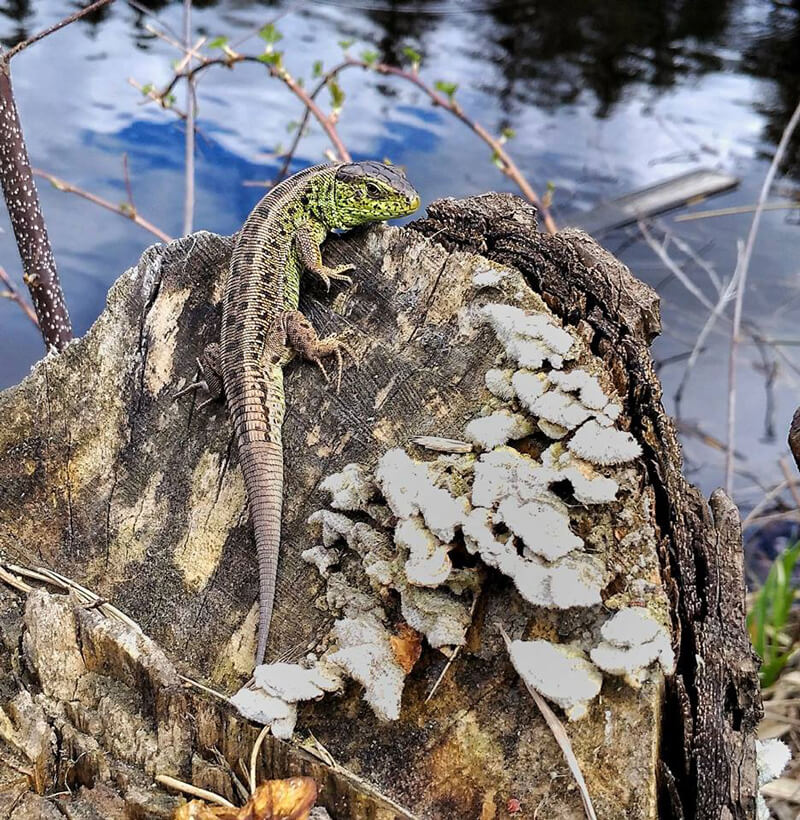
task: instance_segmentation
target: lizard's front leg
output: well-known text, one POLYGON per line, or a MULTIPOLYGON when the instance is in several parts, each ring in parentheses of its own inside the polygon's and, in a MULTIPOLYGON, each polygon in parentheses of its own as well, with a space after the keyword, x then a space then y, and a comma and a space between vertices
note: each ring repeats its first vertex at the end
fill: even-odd
POLYGON ((325 230, 315 230, 311 225, 300 225, 295 234, 294 249, 301 267, 322 279, 329 291, 331 280, 344 281, 347 285, 352 284, 352 279, 345 273, 354 270, 354 265, 343 265, 332 268, 325 265, 322 261, 319 232, 324 239, 325 230))
POLYGON ((346 352, 356 361, 355 354, 346 344, 335 336, 331 336, 320 339, 311 322, 299 311, 287 311, 281 316, 288 346, 297 351, 306 359, 313 362, 319 367, 328 382, 329 378, 321 359, 332 355, 336 357, 338 370, 337 375, 337 393, 340 389, 343 366, 343 358, 342 351, 346 352))
POLYGON ((201 378, 196 380, 173 396, 173 400, 197 389, 204 389, 209 395, 208 399, 199 405, 198 410, 214 402, 222 399, 224 394, 221 372, 221 351, 219 343, 213 343, 206 346, 202 355, 196 360, 201 378))

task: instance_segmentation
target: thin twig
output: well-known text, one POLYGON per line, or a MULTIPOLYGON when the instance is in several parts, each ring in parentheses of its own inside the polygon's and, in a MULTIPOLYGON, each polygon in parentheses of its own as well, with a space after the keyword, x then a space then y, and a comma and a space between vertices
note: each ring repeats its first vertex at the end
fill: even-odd
MULTIPOLYGON (((684 222, 730 215, 749 213, 753 212, 757 209, 758 205, 747 205, 743 206, 737 206, 701 211, 679 215, 674 218, 674 222, 684 222)), ((766 211, 777 210, 787 210, 800 208, 800 203, 793 201, 781 201, 765 204, 762 210, 766 211)))
MULTIPOLYGON (((189 235, 192 231, 194 216, 195 190, 195 133, 194 128, 196 107, 195 84, 193 77, 187 77, 186 90, 186 108, 187 114, 185 136, 185 166, 183 235, 189 235)), ((183 32, 185 48, 189 49, 191 45, 191 28, 192 0, 183 0, 183 32)), ((181 65, 178 70, 192 69, 192 54, 187 54, 185 68, 181 65)))
POLYGON ((778 168, 800 118, 800 103, 799 101, 792 115, 784 130, 762 185, 744 251, 737 266, 740 270, 737 280, 737 292, 735 302, 728 363, 728 393, 727 438, 728 452, 726 456, 725 488, 728 495, 732 496, 733 486, 733 453, 735 434, 736 406, 736 364, 742 320, 743 303, 749 267, 764 207, 778 168))
POLYGON ((187 684, 195 687, 217 698, 226 703, 230 704, 230 698, 198 681, 188 677, 179 674, 178 677, 187 684))
POLYGON ((777 497, 791 484, 787 479, 774 487, 770 492, 766 493, 747 515, 742 521, 741 525, 743 530, 747 528, 753 521, 757 519, 760 515, 769 505, 777 497))
POLYGON ((135 212, 135 205, 133 197, 132 187, 130 178, 127 152, 124 152, 122 160, 123 162, 123 172, 124 180, 127 196, 127 200, 130 207, 135 212))
MULTIPOLYGON (((451 655, 434 684, 430 692, 424 702, 427 703, 432 699, 450 668, 456 660, 462 649, 464 644, 459 644, 451 655)), ((469 622, 471 623, 475 612, 480 595, 480 592, 474 595, 469 614, 469 622)))
POLYGON ((779 461, 780 466, 791 493, 797 509, 800 510, 800 495, 794 475, 793 475, 785 458, 780 458, 779 461))
MULTIPOLYGON (((298 147, 300 141, 305 133, 311 113, 310 108, 305 107, 304 112, 294 138, 291 146, 284 156, 284 161, 277 175, 271 184, 277 184, 287 175, 289 167, 298 147)), ((317 96, 327 87, 331 80, 335 79, 339 72, 349 65, 348 61, 344 61, 335 66, 323 75, 318 84, 310 94, 311 100, 316 100, 317 96)))
POLYGON ((114 0, 97 0, 95 2, 36 34, 11 48, 2 58, 7 61, 31 45, 35 43, 66 26, 86 16, 91 14, 114 0))
POLYGON ((351 157, 340 137, 331 118, 325 115, 303 87, 302 88, 283 66, 267 63, 255 56, 240 54, 226 47, 224 57, 216 58, 203 58, 200 64, 182 72, 176 73, 157 96, 163 102, 181 79, 192 80, 200 73, 213 66, 218 65, 230 68, 241 62, 256 63, 266 68, 271 76, 281 80, 311 111, 325 131, 333 146, 338 159, 342 161, 350 161, 351 157))
POLYGON ((139 91, 144 95, 164 109, 172 112, 181 119, 185 121, 187 118, 187 113, 169 103, 164 99, 160 97, 156 91, 151 88, 148 89, 132 77, 128 77, 127 82, 139 91))
POLYGON ((497 160, 503 172, 516 183, 526 198, 536 206, 542 215, 548 233, 555 234, 558 229, 548 209, 508 154, 499 140, 494 137, 478 122, 468 116, 454 98, 444 96, 426 84, 415 71, 409 71, 382 63, 378 63, 373 66, 363 61, 349 58, 349 64, 367 69, 374 68, 378 73, 400 77, 413 84, 426 94, 434 105, 449 111, 465 124, 485 142, 493 151, 493 155, 497 160))
POLYGON ((34 589, 32 587, 15 575, 0 565, 0 580, 6 583, 10 586, 26 594, 30 593, 34 589))
POLYGON ((676 407, 676 416, 680 418, 680 410, 683 393, 708 336, 730 300, 734 296, 736 285, 733 276, 721 292, 719 298, 699 334, 693 347, 683 374, 674 396, 676 407))
MULTIPOLYGON (((357 67, 400 78, 413 84, 427 95, 433 105, 440 107, 450 112, 482 139, 493 150, 493 155, 503 173, 513 180, 525 197, 539 209, 548 232, 552 234, 557 233, 557 227, 548 208, 542 201, 503 146, 503 142, 493 136, 478 122, 467 115, 455 99, 441 94, 422 80, 416 70, 408 70, 383 63, 369 63, 348 56, 324 75, 310 96, 312 100, 334 79, 344 70, 351 67, 357 67)), ((308 121, 308 114, 306 110, 292 145, 287 154, 277 179, 285 175, 308 121)))
POLYGON ((142 228, 148 231, 165 243, 171 242, 173 238, 139 215, 135 208, 117 205, 94 194, 78 187, 40 169, 33 169, 34 175, 48 180, 53 186, 59 190, 75 194, 91 202, 129 219, 142 228))
POLYGON ((663 244, 658 242, 650 232, 644 220, 638 220, 638 226, 640 231, 647 243, 664 265, 675 277, 704 307, 713 312, 716 307, 711 301, 695 284, 668 254, 663 244))
POLYGON ((213 792, 200 788, 194 786, 167 775, 159 774, 155 778, 156 782, 168 787, 202 799, 208 802, 213 802, 228 808, 235 808, 234 804, 230 803, 227 799, 213 792))
POLYGON ((13 284, 5 269, 0 266, 0 279, 7 288, 7 292, 0 294, 1 295, 18 304, 30 321, 38 328, 39 324, 34 310, 22 297, 13 284))

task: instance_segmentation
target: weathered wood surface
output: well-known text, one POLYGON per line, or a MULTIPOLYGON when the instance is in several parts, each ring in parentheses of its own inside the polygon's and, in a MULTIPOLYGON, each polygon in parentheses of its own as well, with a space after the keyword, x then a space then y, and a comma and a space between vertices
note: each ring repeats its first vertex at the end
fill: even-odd
MULTIPOLYGON (((304 654, 328 628, 332 614, 317 606, 326 584, 299 553, 315 543, 306 519, 328 503, 319 482, 352 461, 372 465, 385 451, 421 434, 458 437, 486 400, 484 376, 500 349, 490 330, 460 337, 464 309, 478 297, 473 279, 489 259, 519 271, 559 318, 583 339, 623 401, 627 423, 646 451, 628 477, 649 513, 637 526, 655 531, 675 620, 678 673, 668 684, 665 709, 658 674, 638 690, 609 678, 588 717, 567 726, 600 818, 656 816, 658 773, 664 816, 748 818, 755 792, 754 730, 760 707, 755 663, 744 633, 739 520, 722 495, 713 500, 714 519, 701 496, 684 481, 673 426, 663 412, 647 345, 658 330, 657 301, 618 263, 581 232, 539 236, 532 211, 514 197, 496 196, 436 203, 414 229, 373 229, 328 243, 330 263, 356 262, 357 286, 330 299, 312 287, 304 305, 321 334, 342 331, 362 363, 347 372, 338 396, 310 366, 294 363, 287 369, 286 482, 283 549, 270 654, 304 654)), ((153 248, 110 291, 107 310, 84 339, 42 362, 21 385, 0 395, 0 548, 5 559, 27 566, 47 565, 89 587, 131 616, 181 671, 230 694, 248 678, 254 649, 256 568, 235 449, 221 408, 198 413, 195 400, 172 402, 172 393, 194 374, 194 357, 217 335, 222 284, 232 240, 201 233, 163 248, 153 248)), ((559 750, 508 662, 495 623, 501 620, 514 636, 551 636, 580 629, 581 617, 534 613, 509 582, 490 572, 465 647, 431 702, 424 702, 446 659, 427 647, 406 683, 400 720, 379 723, 351 683, 345 695, 302 707, 297 735, 313 733, 340 765, 419 818, 504 818, 511 797, 550 818, 581 816, 581 804, 559 750)), ((77 801, 101 798, 138 816, 168 816, 173 800, 149 784, 160 771, 231 793, 231 778, 212 751, 217 748, 232 767, 246 757, 257 731, 221 702, 182 687, 174 678, 153 682, 152 647, 105 661, 82 650, 100 615, 80 609, 50 634, 36 626, 36 603, 44 614, 72 606, 55 598, 30 599, 23 624, 24 595, 1 588, 3 638, 9 651, 0 670, 6 725, 3 779, 8 785, 31 767, 11 741, 9 724, 39 727, 42 747, 32 750, 37 794, 50 794, 68 783, 77 801), (41 671, 82 682, 77 710, 57 705, 70 698, 46 681, 41 671), (119 731, 108 698, 148 742, 138 744, 119 731), (46 666, 59 647, 75 646, 75 669, 46 666)), ((338 818, 405 816, 342 775, 327 771, 294 745, 272 740, 265 748, 261 770, 275 777, 307 771, 326 783, 321 802, 338 818)), ((625 587, 635 578, 660 580, 655 541, 640 554, 617 553, 609 561, 608 598, 636 595, 625 587)), ((613 520, 598 518, 596 532, 612 532, 613 520)), ((34 801, 20 789, 14 805, 34 801)))

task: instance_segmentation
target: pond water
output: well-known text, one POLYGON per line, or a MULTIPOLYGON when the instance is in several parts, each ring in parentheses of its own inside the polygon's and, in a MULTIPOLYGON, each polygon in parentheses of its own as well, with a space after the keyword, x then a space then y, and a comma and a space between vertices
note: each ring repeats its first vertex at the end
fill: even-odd
MULTIPOLYGON (((800 96, 800 3, 743 0, 665 2, 565 0, 561 3, 479 0, 337 0, 289 3, 205 0, 194 4, 193 35, 228 36, 244 52, 260 53, 263 43, 253 32, 275 19, 288 70, 310 83, 315 60, 331 67, 342 56, 341 39, 351 40, 354 56, 369 48, 388 63, 403 62, 405 45, 423 54, 422 78, 457 83, 461 106, 494 133, 513 127, 509 150, 536 190, 553 189, 554 217, 563 226, 602 201, 699 166, 725 169, 742 179, 736 191, 659 218, 650 228, 657 240, 673 233, 668 250, 707 301, 716 302, 715 276, 725 281, 735 269, 738 242, 746 237, 752 213, 678 222, 688 212, 754 203, 776 144, 800 96), (681 241, 694 250, 694 261, 680 247, 681 241)), ((33 164, 116 203, 126 199, 122 157, 127 154, 133 198, 140 213, 172 237, 182 232, 184 127, 176 116, 144 101, 127 79, 163 87, 181 53, 147 29, 178 35, 182 27, 181 3, 151 2, 135 7, 119 1, 15 57, 12 75, 33 164)), ((736 498, 746 507, 782 478, 778 459, 788 454, 784 442, 791 414, 800 401, 797 314, 800 309, 800 209, 765 212, 754 255, 745 302, 745 318, 763 342, 744 342, 739 358, 736 498)), ((209 69, 198 85, 199 124, 195 227, 229 234, 237 229, 263 190, 244 183, 271 179, 281 164, 276 152, 292 141, 287 126, 303 113, 299 102, 259 66, 209 69)), ((401 81, 353 70, 341 76, 345 100, 338 131, 354 156, 388 158, 405 166, 424 200, 516 188, 492 163, 489 149, 449 113, 431 107, 423 94, 401 81)), ((102 310, 108 287, 155 238, 129 221, 39 181, 43 207, 76 333, 83 334, 102 310)), ((661 294, 665 331, 654 347, 670 411, 692 347, 710 311, 664 265, 634 226, 605 235, 601 241, 661 294)), ((708 492, 723 481, 724 456, 713 440, 724 440, 730 324, 723 322, 711 333, 684 392, 680 410, 688 473, 708 492)), ((38 335, 14 304, 0 301, 0 388, 18 382, 43 351, 38 335)), ((64 0, 6 3, 0 10, 0 37, 9 45, 75 10, 64 0)), ((772 199, 800 201, 800 140, 796 135, 779 172, 772 199)), ((291 164, 293 170, 320 161, 329 142, 314 123, 291 164)), ((3 211, 0 262, 19 282, 19 258, 3 211)))

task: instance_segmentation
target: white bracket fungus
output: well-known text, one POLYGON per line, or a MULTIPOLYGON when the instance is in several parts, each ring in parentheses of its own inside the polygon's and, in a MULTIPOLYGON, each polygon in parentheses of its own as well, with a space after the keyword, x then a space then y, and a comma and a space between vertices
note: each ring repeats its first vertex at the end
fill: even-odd
POLYGON ((503 409, 495 412, 490 415, 474 419, 465 426, 465 436, 485 450, 490 450, 506 443, 511 440, 517 440, 532 434, 535 428, 529 419, 519 414, 503 409))
POLYGON ((488 304, 480 310, 479 317, 491 325, 504 348, 507 356, 520 366, 539 370, 547 360, 555 368, 560 369, 572 349, 574 341, 570 334, 558 326, 544 313, 534 314, 509 304, 488 304))
POLYGON ((592 463, 605 466, 622 464, 638 458, 642 453, 641 446, 630 433, 619 430, 601 426, 596 420, 592 419, 581 426, 566 446, 579 457, 592 463))
POLYGON ((465 502, 454 498, 448 491, 434 484, 427 464, 413 461, 402 449, 396 448, 381 456, 376 473, 376 478, 391 510, 398 518, 410 518, 417 514, 421 514, 428 528, 443 542, 451 542, 465 512, 465 502))
POLYGON ((321 489, 331 494, 331 507, 338 510, 353 511, 362 511, 366 509, 368 503, 376 494, 377 488, 374 482, 363 467, 358 464, 351 463, 345 466, 341 472, 333 474, 324 479, 320 485, 321 489))
POLYGON ((379 719, 396 720, 399 716, 401 699, 406 673, 395 658, 387 632, 381 623, 368 614, 356 619, 344 619, 336 622, 331 633, 340 648, 326 657, 328 661, 342 668, 346 674, 364 686, 364 698, 379 719))
MULTIPOLYGON (((474 456, 470 443, 429 435, 411 441, 440 454, 428 461, 416 461, 401 447, 384 452, 373 473, 354 463, 321 482, 335 510, 316 511, 308 520, 321 531, 322 544, 301 554, 326 578, 328 608, 339 616, 327 638, 334 644, 316 664, 329 670, 324 682, 318 670, 288 671, 289 664, 265 666, 256 681, 259 701, 251 691, 237 695, 244 707, 269 719, 284 733, 293 722, 294 700, 313 699, 341 687, 338 671, 364 685, 364 697, 380 719, 397 719, 406 672, 395 657, 385 609, 387 587, 399 593, 401 614, 407 624, 437 649, 463 645, 483 573, 481 566, 453 569, 452 556, 462 535, 465 549, 512 579, 522 598, 533 605, 560 610, 597 607, 580 617, 582 632, 561 646, 542 640, 511 643, 511 658, 520 675, 543 696, 563 707, 571 719, 582 717, 602 686, 603 673, 622 675, 632 686, 640 686, 656 662, 668 673, 674 664, 669 631, 644 607, 622 608, 600 628, 601 643, 591 648, 591 623, 601 617, 601 593, 610 578, 608 546, 625 547, 625 535, 617 537, 614 521, 638 523, 637 536, 650 545, 647 499, 639 493, 636 468, 619 468, 641 456, 641 448, 633 436, 615 426, 622 408, 616 395, 608 395, 594 374, 591 354, 543 307, 527 311, 512 304, 487 304, 477 311, 478 321, 492 325, 507 360, 486 371, 485 384, 491 395, 485 414, 467 422, 463 436, 484 452, 474 456), (360 558, 362 578, 332 567, 342 556, 333 546, 343 540, 360 558), (357 521, 342 512, 367 513, 372 522, 357 521), (595 516, 599 527, 587 530, 587 515, 595 516), (565 361, 577 361, 572 370, 563 371, 565 361), (507 443, 532 438, 516 449, 507 443), (613 511, 601 509, 621 497, 613 511), (556 442, 543 441, 540 431, 556 442)), ((475 288, 505 286, 506 272, 491 270, 475 273, 475 288)))
POLYGON ((658 661, 666 675, 674 668, 674 656, 668 630, 654 618, 650 611, 642 607, 625 607, 611 617, 601 628, 602 642, 590 652, 591 658, 597 666, 610 674, 622 675, 629 685, 638 688, 645 678, 651 665, 658 661))
POLYGON ((597 696, 602 686, 602 674, 585 656, 579 648, 567 645, 556 645, 544 640, 525 641, 515 640, 510 643, 509 652, 512 663, 522 679, 544 697, 562 707, 570 720, 581 719, 587 712, 588 704, 597 696))

